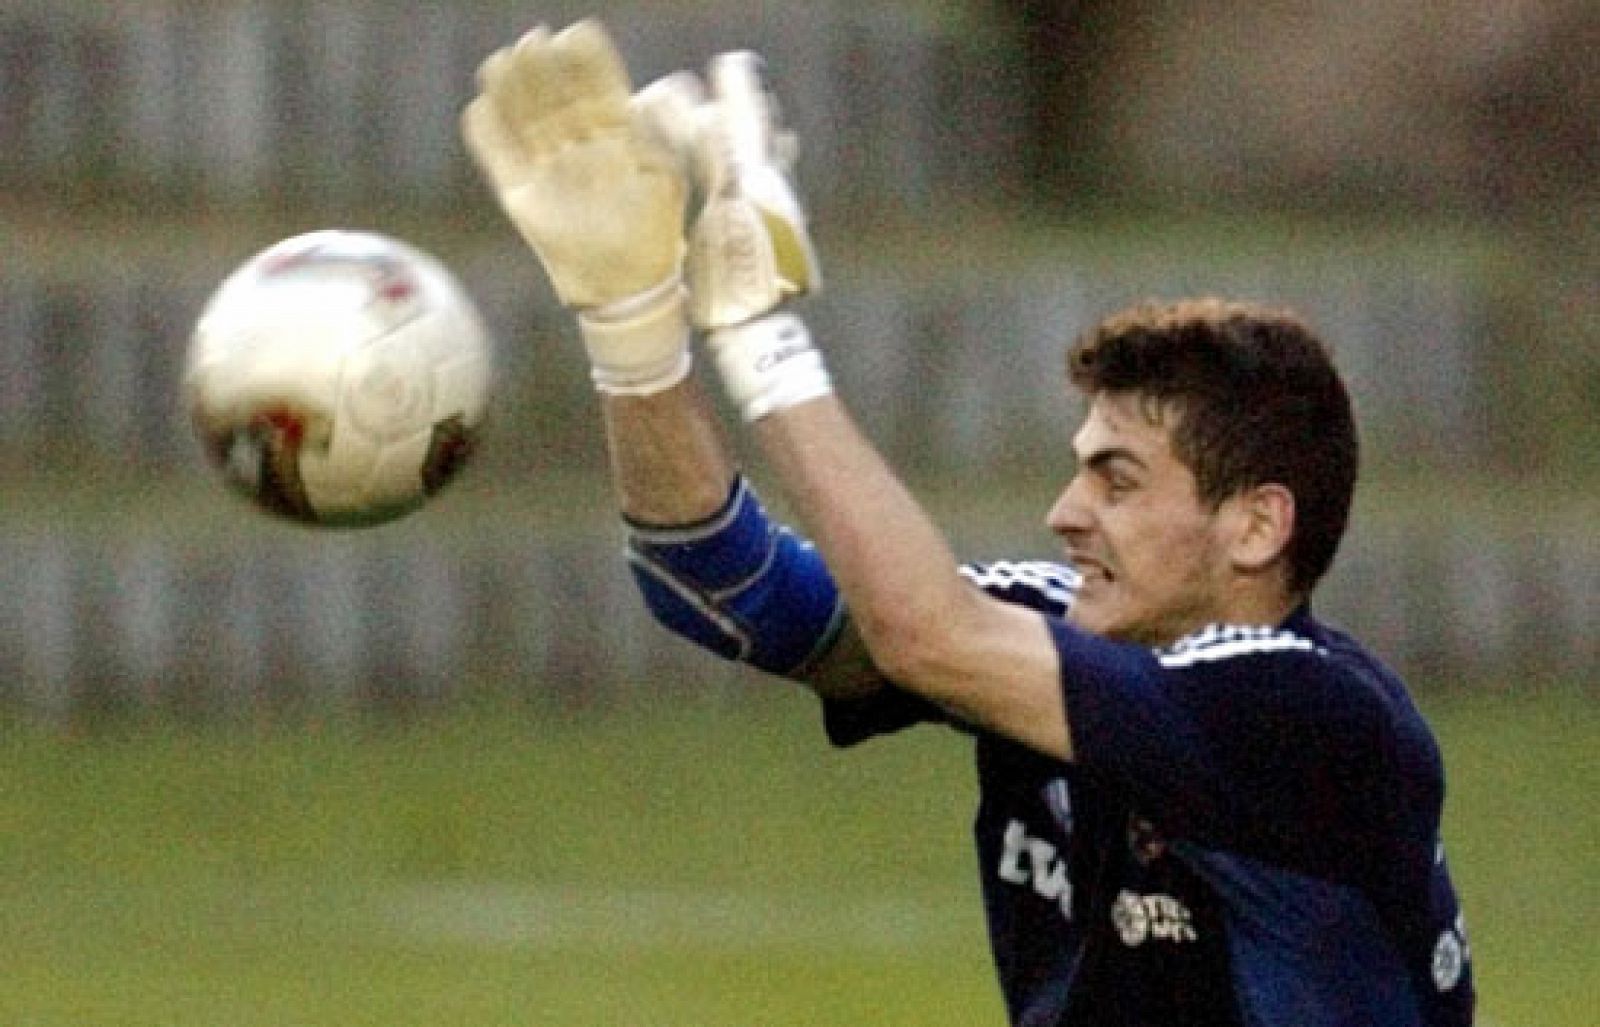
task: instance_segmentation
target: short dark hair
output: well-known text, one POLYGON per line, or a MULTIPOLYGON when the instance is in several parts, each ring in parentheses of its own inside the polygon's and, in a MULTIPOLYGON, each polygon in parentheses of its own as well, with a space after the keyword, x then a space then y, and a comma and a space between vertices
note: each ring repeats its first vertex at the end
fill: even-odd
POLYGON ((1170 431, 1175 454, 1194 473, 1201 500, 1215 506, 1243 490, 1267 483, 1281 484, 1295 496, 1295 523, 1287 549, 1289 589, 1307 595, 1331 564, 1347 524, 1358 468, 1358 441, 1349 393, 1323 342, 1305 322, 1289 311, 1211 297, 1167 303, 1147 302, 1113 315, 1084 334, 1068 352, 1069 381, 1088 397, 1100 393, 1132 393, 1150 401, 1149 416, 1158 422, 1169 409, 1177 416, 1170 431))

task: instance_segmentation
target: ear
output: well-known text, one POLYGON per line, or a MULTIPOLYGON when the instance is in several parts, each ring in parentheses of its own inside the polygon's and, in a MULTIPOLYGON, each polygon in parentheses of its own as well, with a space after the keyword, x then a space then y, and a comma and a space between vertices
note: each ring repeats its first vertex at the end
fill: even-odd
POLYGON ((1282 484, 1268 483, 1245 490, 1232 499, 1235 506, 1234 530, 1229 551, 1230 558, 1238 570, 1247 574, 1258 574, 1272 566, 1284 553, 1293 534, 1295 523, 1295 505, 1293 493, 1282 484))

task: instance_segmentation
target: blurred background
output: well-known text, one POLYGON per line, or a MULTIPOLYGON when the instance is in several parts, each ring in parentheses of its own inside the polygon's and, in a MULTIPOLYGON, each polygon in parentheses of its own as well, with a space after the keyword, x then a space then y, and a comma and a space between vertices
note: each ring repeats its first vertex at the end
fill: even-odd
POLYGON ((468 162, 454 129, 478 60, 534 23, 605 17, 640 82, 730 48, 761 50, 801 146, 799 175, 820 240, 828 289, 805 307, 848 401, 971 558, 1055 555, 1041 517, 1070 468, 1061 353, 1095 319, 1138 299, 1213 292, 1295 306, 1325 332, 1356 390, 1367 472, 1354 523, 1320 606, 1409 675, 1440 728, 1455 779, 1468 912, 1484 909, 1490 1023, 1577 1023, 1600 1006, 1596 773, 1600 635, 1600 10, 1586 0, 1305 0, 1057 0, 404 4, 380 0, 0 0, 0 696, 7 730, 5 927, 34 946, 0 1008, 7 1022, 998 1023, 965 852, 962 747, 935 736, 830 763, 794 694, 670 640, 643 616, 622 563, 592 396, 572 326, 468 162), (191 438, 174 390, 188 329, 210 291, 236 263, 284 235, 330 226, 383 230, 437 253, 456 269, 495 329, 501 367, 491 429, 478 462, 430 508, 382 530, 322 534, 269 521, 223 494, 191 438), (747 941, 688 961, 715 970, 713 986, 642 956, 639 932, 692 952, 709 925, 747 941), (840 1007, 823 1013, 813 982, 787 1005, 749 975, 794 951, 840 1007), (632 959, 634 990, 572 972, 574 949, 632 959), (465 1006, 462 973, 429 973, 443 950, 506 974, 465 1006), (849 866, 862 894, 841 928, 794 895, 833 893, 849 866), (821 820, 857 844, 803 861, 793 839, 821 820), (352 979, 388 967, 382 986, 303 985, 338 950, 352 979), (740 831, 684 801, 697 787, 747 814, 740 831), (531 986, 547 1000, 555 978, 574 986, 572 1004, 530 1014, 531 986), (875 906, 910 873, 926 886, 908 906, 875 906), (189 962, 115 963, 151 943, 189 962), (629 835, 627 860, 572 826, 629 835), (891 867, 880 852, 911 837, 923 855, 891 867), (683 900, 734 881, 748 900, 683 900), (679 797, 635 807, 622 783, 679 797), (905 797, 916 789, 941 795, 937 817, 905 797), (287 956, 283 938, 310 935, 309 955, 287 956), (783 889, 748 868, 783 864, 783 889), (699 782, 709 752, 730 769, 699 782))

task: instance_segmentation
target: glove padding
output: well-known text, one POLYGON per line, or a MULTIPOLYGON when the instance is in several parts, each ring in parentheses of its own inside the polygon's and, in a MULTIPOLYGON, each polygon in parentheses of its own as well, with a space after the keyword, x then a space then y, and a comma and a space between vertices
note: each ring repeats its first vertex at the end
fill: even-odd
POLYGON ((781 307, 786 301, 821 288, 820 271, 803 210, 789 176, 795 151, 794 137, 778 128, 776 106, 763 83, 761 58, 750 52, 733 52, 715 57, 708 66, 709 98, 694 75, 681 72, 648 86, 636 99, 636 109, 663 143, 674 150, 695 181, 703 206, 691 229, 687 270, 692 321, 708 331, 707 342, 729 396, 747 421, 759 420, 779 410, 829 394, 832 380, 802 321, 781 307))
POLYGON ((504 209, 540 259, 561 302, 576 309, 596 388, 614 394, 647 395, 675 385, 691 366, 682 273, 687 176, 674 150, 639 114, 630 101, 630 76, 600 23, 586 19, 553 36, 542 25, 526 34, 516 45, 493 53, 479 69, 480 95, 463 111, 462 128, 466 143, 493 186, 504 209))
POLYGON ((680 273, 687 185, 678 160, 661 139, 638 122, 630 105, 631 85, 626 67, 601 24, 587 19, 553 35, 542 25, 525 34, 514 46, 494 52, 479 68, 480 95, 469 103, 462 118, 464 140, 494 188, 505 211, 543 263, 560 301, 571 307, 596 308, 645 293, 680 273))
POLYGON ((695 76, 680 72, 641 91, 637 108, 662 140, 673 147, 693 176, 704 203, 690 231, 688 269, 691 320, 700 328, 715 329, 739 325, 776 309, 782 302, 821 288, 820 270, 801 205, 790 177, 795 139, 778 127, 776 105, 763 82, 761 57, 742 51, 718 55, 708 64, 709 95, 703 97, 695 76))

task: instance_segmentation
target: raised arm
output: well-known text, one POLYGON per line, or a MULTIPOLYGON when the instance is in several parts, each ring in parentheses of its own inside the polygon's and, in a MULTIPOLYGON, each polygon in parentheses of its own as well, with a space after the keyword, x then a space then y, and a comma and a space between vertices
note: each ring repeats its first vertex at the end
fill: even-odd
POLYGON ((783 307, 815 278, 815 260, 787 171, 757 62, 748 56, 712 68, 712 101, 701 115, 694 138, 699 187, 710 199, 691 229, 689 276, 694 321, 703 329, 730 397, 754 432, 804 525, 819 546, 851 613, 854 627, 874 666, 897 685, 932 701, 968 723, 1012 737, 1050 755, 1070 756, 1057 650, 1041 615, 991 598, 965 581, 942 535, 856 426, 832 391, 830 378, 803 322, 783 307))
MULTIPOLYGON (((599 394, 618 506, 629 526, 631 567, 654 614, 669 627, 714 651, 801 679, 828 698, 874 692, 883 682, 845 621, 839 595, 814 549, 771 521, 737 472, 711 406, 692 374, 683 272, 687 174, 704 95, 694 75, 674 75, 632 97, 627 71, 600 24, 587 20, 555 34, 540 26, 486 60, 479 72, 480 93, 463 113, 463 135, 511 220, 539 257, 561 301, 575 311, 599 394)), ((815 275, 788 290, 805 291, 815 275)))
POLYGON ((1012 738, 1046 754, 1069 759, 1071 752, 1061 686, 1059 659, 1044 618, 1036 612, 991 598, 962 579, 944 537, 862 434, 836 397, 828 396, 773 411, 756 424, 756 435, 804 524, 821 549, 852 612, 856 627, 874 664, 900 686, 938 704, 963 721, 1012 738))
POLYGON ((619 508, 625 519, 634 524, 667 527, 689 525, 710 519, 724 506, 734 486, 737 473, 717 419, 698 380, 692 376, 659 393, 647 396, 601 395, 601 407, 607 443, 608 462, 619 508))

